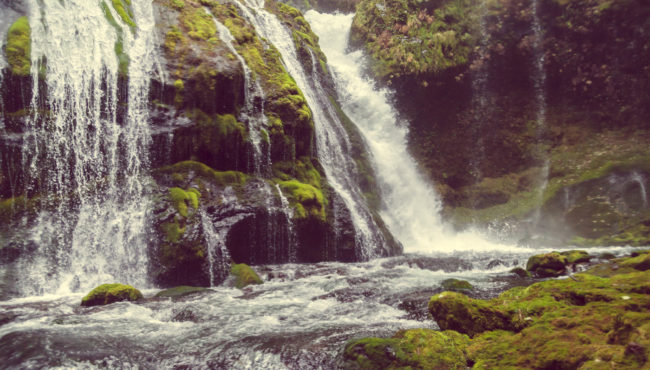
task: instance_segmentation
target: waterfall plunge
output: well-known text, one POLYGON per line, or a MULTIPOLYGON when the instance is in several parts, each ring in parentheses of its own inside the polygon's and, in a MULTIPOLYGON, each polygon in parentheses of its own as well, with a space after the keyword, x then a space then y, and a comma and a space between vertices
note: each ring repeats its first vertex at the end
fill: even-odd
POLYGON ((389 91, 385 89, 378 89, 370 79, 364 77, 365 58, 361 51, 347 52, 347 45, 353 14, 323 14, 310 10, 305 15, 313 30, 319 37, 321 48, 328 58, 328 63, 333 73, 338 94, 344 111, 362 132, 373 158, 373 163, 380 185, 385 206, 381 214, 393 234, 404 246, 406 252, 439 253, 462 251, 509 250, 517 247, 490 243, 474 232, 456 234, 445 225, 440 217, 440 202, 431 185, 422 178, 416 164, 407 151, 407 132, 406 123, 399 120, 395 111, 389 102, 389 91))
POLYGON ((99 1, 63 0, 33 0, 29 2, 32 46, 31 54, 33 85, 31 112, 24 140, 23 163, 28 179, 28 192, 40 195, 41 211, 29 237, 38 249, 33 260, 20 262, 24 271, 16 287, 24 294, 86 290, 108 280, 146 286, 148 263, 145 246, 146 214, 148 207, 144 177, 148 167, 148 146, 150 141, 147 103, 150 77, 155 71, 154 38, 154 23, 151 2, 138 0, 132 2, 132 14, 137 30, 131 28, 115 10, 99 1), (128 68, 128 87, 120 93, 119 80, 120 66, 115 45, 119 45, 131 62, 128 68), (44 70, 45 88, 41 92, 38 80, 44 70), (121 104, 126 105, 126 112, 119 108, 121 104))

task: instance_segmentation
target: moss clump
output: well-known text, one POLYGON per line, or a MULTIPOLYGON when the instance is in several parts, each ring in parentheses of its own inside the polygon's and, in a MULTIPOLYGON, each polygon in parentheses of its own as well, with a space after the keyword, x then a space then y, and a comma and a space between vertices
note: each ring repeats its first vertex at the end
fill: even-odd
POLYGON ((462 293, 474 290, 474 288, 468 281, 450 278, 442 281, 441 284, 442 288, 447 291, 451 291, 458 292, 462 293))
POLYGON ((8 30, 6 47, 5 51, 9 65, 13 74, 21 76, 26 76, 30 74, 31 66, 31 30, 28 18, 24 16, 17 19, 8 30))
POLYGON ((568 251, 562 252, 560 254, 566 257, 566 263, 570 265, 572 264, 589 262, 591 257, 590 256, 586 251, 582 250, 572 250, 568 251))
POLYGON ((346 345, 343 358, 343 369, 400 369, 404 368, 423 369, 465 369, 467 365, 465 350, 470 341, 468 336, 451 331, 440 332, 427 329, 411 329, 397 332, 392 338, 365 338, 351 341, 346 345))
POLYGON ((130 60, 128 55, 124 51, 124 38, 123 31, 122 27, 118 23, 113 16, 106 2, 102 1, 101 5, 105 16, 107 20, 116 31, 117 37, 114 47, 115 52, 118 59, 118 72, 123 76, 127 76, 128 68, 130 60))
POLYGON ((326 217, 325 206, 326 203, 321 190, 311 185, 300 182, 297 180, 279 181, 278 183, 282 190, 287 196, 296 213, 295 214, 297 218, 301 218, 314 217, 325 221, 326 217))
POLYGON ((217 171, 202 163, 194 161, 183 161, 172 165, 159 168, 154 170, 154 174, 168 174, 175 178, 178 183, 185 183, 192 177, 198 177, 223 187, 228 185, 239 186, 243 186, 248 178, 247 174, 237 171, 217 171))
POLYGON ((509 315, 501 310, 493 307, 488 302, 469 298, 463 294, 452 292, 444 292, 432 297, 428 305, 428 310, 439 326, 443 330, 454 330, 471 336, 488 330, 509 329, 513 328, 509 315))
POLYGON ((135 301, 143 298, 142 293, 131 286, 122 284, 104 284, 95 288, 82 299, 81 306, 89 306, 104 305, 121 301, 135 301))
POLYGON ((198 209, 200 193, 197 189, 191 188, 186 191, 180 188, 175 187, 169 189, 169 195, 173 205, 180 215, 184 217, 188 217, 189 213, 188 206, 194 209, 198 209))
POLYGON ((516 267, 509 271, 512 273, 517 275, 522 278, 524 278, 531 277, 531 273, 524 269, 520 267, 516 267))
POLYGON ((235 287, 240 289, 252 284, 262 284, 263 282, 254 270, 249 266, 245 264, 233 264, 231 267, 231 273, 235 278, 235 287))
POLYGON ((203 287, 182 286, 166 289, 159 292, 154 297, 163 298, 178 298, 189 295, 194 293, 198 293, 208 291, 208 289, 203 287))
POLYGON ((130 0, 111 0, 114 8, 124 23, 125 23, 131 27, 135 28, 137 26, 133 20, 133 13, 130 5, 130 0))
POLYGON ((537 255, 530 257, 527 263, 526 269, 532 273, 540 277, 553 277, 563 275, 565 272, 568 261, 568 257, 557 252, 537 255))

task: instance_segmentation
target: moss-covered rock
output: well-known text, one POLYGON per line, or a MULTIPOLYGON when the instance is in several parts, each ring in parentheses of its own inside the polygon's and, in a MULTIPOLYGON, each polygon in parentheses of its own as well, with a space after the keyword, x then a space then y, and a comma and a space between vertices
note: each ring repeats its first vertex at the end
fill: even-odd
POLYGON ((142 293, 131 286, 122 284, 103 284, 94 289, 84 297, 82 299, 81 306, 91 306, 104 305, 121 301, 136 301, 143 298, 142 293))
POLYGON ((231 267, 231 273, 235 278, 235 287, 240 289, 253 284, 257 285, 263 283, 263 281, 251 267, 245 264, 233 264, 231 267))
POLYGON ((29 20, 26 16, 24 16, 17 19, 10 27, 7 34, 7 43, 5 47, 5 53, 10 67, 13 74, 20 76, 26 76, 30 74, 31 68, 31 30, 29 20))
POLYGON ((515 274, 520 277, 523 278, 531 277, 531 273, 528 271, 520 267, 516 267, 509 271, 514 274, 515 274))
POLYGON ((568 261, 568 257, 557 252, 553 252, 551 253, 536 255, 529 258, 525 269, 539 277, 553 277, 565 274, 568 261))
POLYGON ((455 292, 464 293, 474 290, 474 288, 468 281, 462 280, 450 278, 451 279, 446 279, 441 282, 441 287, 446 291, 451 291, 455 292))
POLYGON ((478 300, 470 298, 463 294, 452 292, 443 292, 432 297, 428 305, 429 312, 442 330, 454 330, 472 336, 488 330, 509 329, 513 328, 509 315, 501 310, 482 300, 478 300))
POLYGON ((392 338, 365 338, 351 341, 346 345, 343 356, 342 369, 400 369, 406 368, 413 369, 465 369, 467 365, 465 350, 470 341, 468 336, 452 331, 445 331, 441 332, 427 329, 411 329, 397 332, 392 338))
POLYGON ((582 250, 569 250, 571 251, 566 251, 559 253, 562 255, 566 257, 566 263, 570 265, 578 263, 582 263, 589 262, 591 257, 590 256, 586 251, 582 250))

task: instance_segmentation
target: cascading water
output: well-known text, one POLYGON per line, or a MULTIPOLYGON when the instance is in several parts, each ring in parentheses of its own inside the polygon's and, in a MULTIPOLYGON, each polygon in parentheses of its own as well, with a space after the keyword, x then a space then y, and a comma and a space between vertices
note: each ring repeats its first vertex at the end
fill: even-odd
POLYGON ((289 250, 289 263, 295 263, 297 260, 295 245, 293 222, 292 220, 294 215, 293 209, 291 207, 288 200, 281 190, 280 186, 276 183, 275 188, 277 193, 280 199, 281 212, 283 213, 287 221, 288 240, 289 250))
POLYGON ((267 119, 264 110, 264 104, 265 98, 264 93, 257 79, 253 78, 251 71, 244 59, 238 52, 233 44, 234 38, 227 27, 213 17, 218 33, 220 39, 225 42, 227 47, 240 63, 244 72, 244 90, 245 100, 240 119, 248 125, 250 137, 255 149, 254 168, 257 175, 267 175, 270 170, 271 161, 270 156, 270 145, 265 145, 266 149, 263 148, 262 141, 262 136, 267 127, 267 119))
POLYGON ((145 190, 149 138, 147 105, 149 83, 155 64, 153 31, 154 25, 151 4, 145 1, 133 1, 131 19, 125 20, 113 9, 100 1, 57 0, 29 1, 29 21, 31 28, 31 73, 33 77, 32 102, 23 145, 23 165, 27 174, 27 193, 40 196, 41 211, 28 239, 39 247, 33 259, 21 262, 24 273, 19 276, 18 288, 25 294, 41 294, 45 292, 86 290, 106 281, 117 281, 147 286, 147 260, 145 246, 146 214, 148 202, 145 190), (120 93, 120 73, 128 73, 128 87, 125 94, 120 93), (118 44, 124 53, 121 66, 116 52, 118 44), (42 89, 38 79, 43 73, 47 88, 42 89), (138 23, 137 31, 129 26, 128 22, 138 23), (125 57, 132 61, 126 70, 125 57), (126 106, 126 112, 120 109, 121 103, 126 106))
POLYGON ((470 159, 471 163, 472 175, 476 182, 480 181, 482 177, 481 168, 481 162, 485 156, 485 147, 483 137, 483 128, 485 121, 489 116, 488 91, 488 81, 489 73, 488 68, 489 56, 488 52, 489 34, 487 28, 487 5, 485 0, 480 2, 479 34, 480 34, 478 45, 476 46, 477 57, 470 67, 470 71, 472 80, 472 100, 471 104, 473 115, 473 129, 476 140, 476 150, 470 159))
POLYGON ((385 89, 377 89, 371 80, 363 77, 364 56, 361 51, 347 52, 347 45, 353 14, 323 14, 310 10, 305 15, 313 30, 319 36, 321 48, 327 57, 329 66, 333 72, 337 90, 344 111, 358 127, 364 136, 373 158, 373 163, 380 185, 385 206, 380 214, 391 231, 402 244, 407 252, 449 252, 461 250, 481 250, 510 249, 515 247, 492 244, 479 235, 471 232, 457 234, 446 228, 441 219, 439 213, 441 207, 440 202, 431 185, 422 178, 413 159, 407 151, 407 126, 397 118, 397 114, 389 102, 389 91, 385 89))
POLYGON ((225 279, 228 271, 229 271, 230 259, 229 253, 225 244, 223 236, 219 234, 219 232, 210 218, 204 210, 200 208, 198 211, 206 245, 208 264, 209 283, 211 287, 216 286, 225 279))
MULTIPOLYGON (((541 205, 544 193, 548 184, 548 180, 550 168, 550 160, 548 151, 545 146, 543 138, 546 132, 546 74, 544 66, 545 62, 545 56, 542 43, 544 34, 539 17, 539 0, 532 0, 532 29, 534 38, 533 42, 534 72, 532 75, 534 86, 535 103, 537 110, 535 119, 537 142, 533 156, 536 160, 542 161, 542 167, 539 179, 540 183, 538 186, 537 202, 541 205)), ((538 225, 541 213, 541 206, 536 209, 533 218, 533 227, 538 225)))
POLYGON ((334 111, 327 96, 323 94, 323 89, 319 80, 310 79, 306 73, 297 56, 292 36, 275 15, 264 9, 264 0, 243 1, 246 5, 237 4, 247 20, 253 24, 257 32, 273 44, 278 50, 282 56, 284 64, 289 74, 293 77, 304 96, 311 110, 315 126, 317 145, 317 153, 327 178, 328 182, 345 203, 350 213, 356 233, 357 259, 366 260, 375 256, 378 247, 383 247, 386 242, 374 223, 372 216, 366 205, 363 195, 354 181, 356 170, 356 166, 349 154, 350 144, 345 130, 336 115, 330 113, 334 111))
POLYGON ((640 196, 642 200, 642 207, 647 208, 648 206, 648 198, 644 180, 643 176, 638 172, 634 172, 631 176, 631 181, 636 183, 640 186, 639 187, 640 196))

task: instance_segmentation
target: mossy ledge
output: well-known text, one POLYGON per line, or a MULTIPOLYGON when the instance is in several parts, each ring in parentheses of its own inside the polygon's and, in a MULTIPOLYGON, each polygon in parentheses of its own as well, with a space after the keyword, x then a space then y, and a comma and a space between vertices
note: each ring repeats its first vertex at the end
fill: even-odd
POLYGON ((82 299, 81 306, 90 306, 105 305, 116 302, 123 301, 136 301, 143 298, 143 296, 141 292, 133 287, 128 285, 120 284, 114 283, 116 284, 104 284, 99 286, 94 289, 84 297, 82 299))
POLYGON ((351 341, 345 348, 342 362, 343 368, 401 368, 409 366, 413 368, 534 369, 571 369, 610 368, 633 369, 647 368, 650 347, 650 251, 639 251, 635 256, 615 259, 595 266, 583 273, 575 274, 572 279, 548 280, 525 287, 516 287, 491 300, 476 300, 457 293, 445 292, 431 298, 430 312, 442 329, 449 329, 449 322, 460 322, 453 327, 459 332, 447 330, 436 335, 450 342, 456 337, 456 346, 445 346, 425 339, 408 343, 407 351, 397 337, 387 339, 369 338, 351 341), (440 358, 452 358, 456 360, 445 365, 424 366, 420 359, 425 353, 433 353, 440 358), (463 333, 472 337, 463 341, 463 333))

